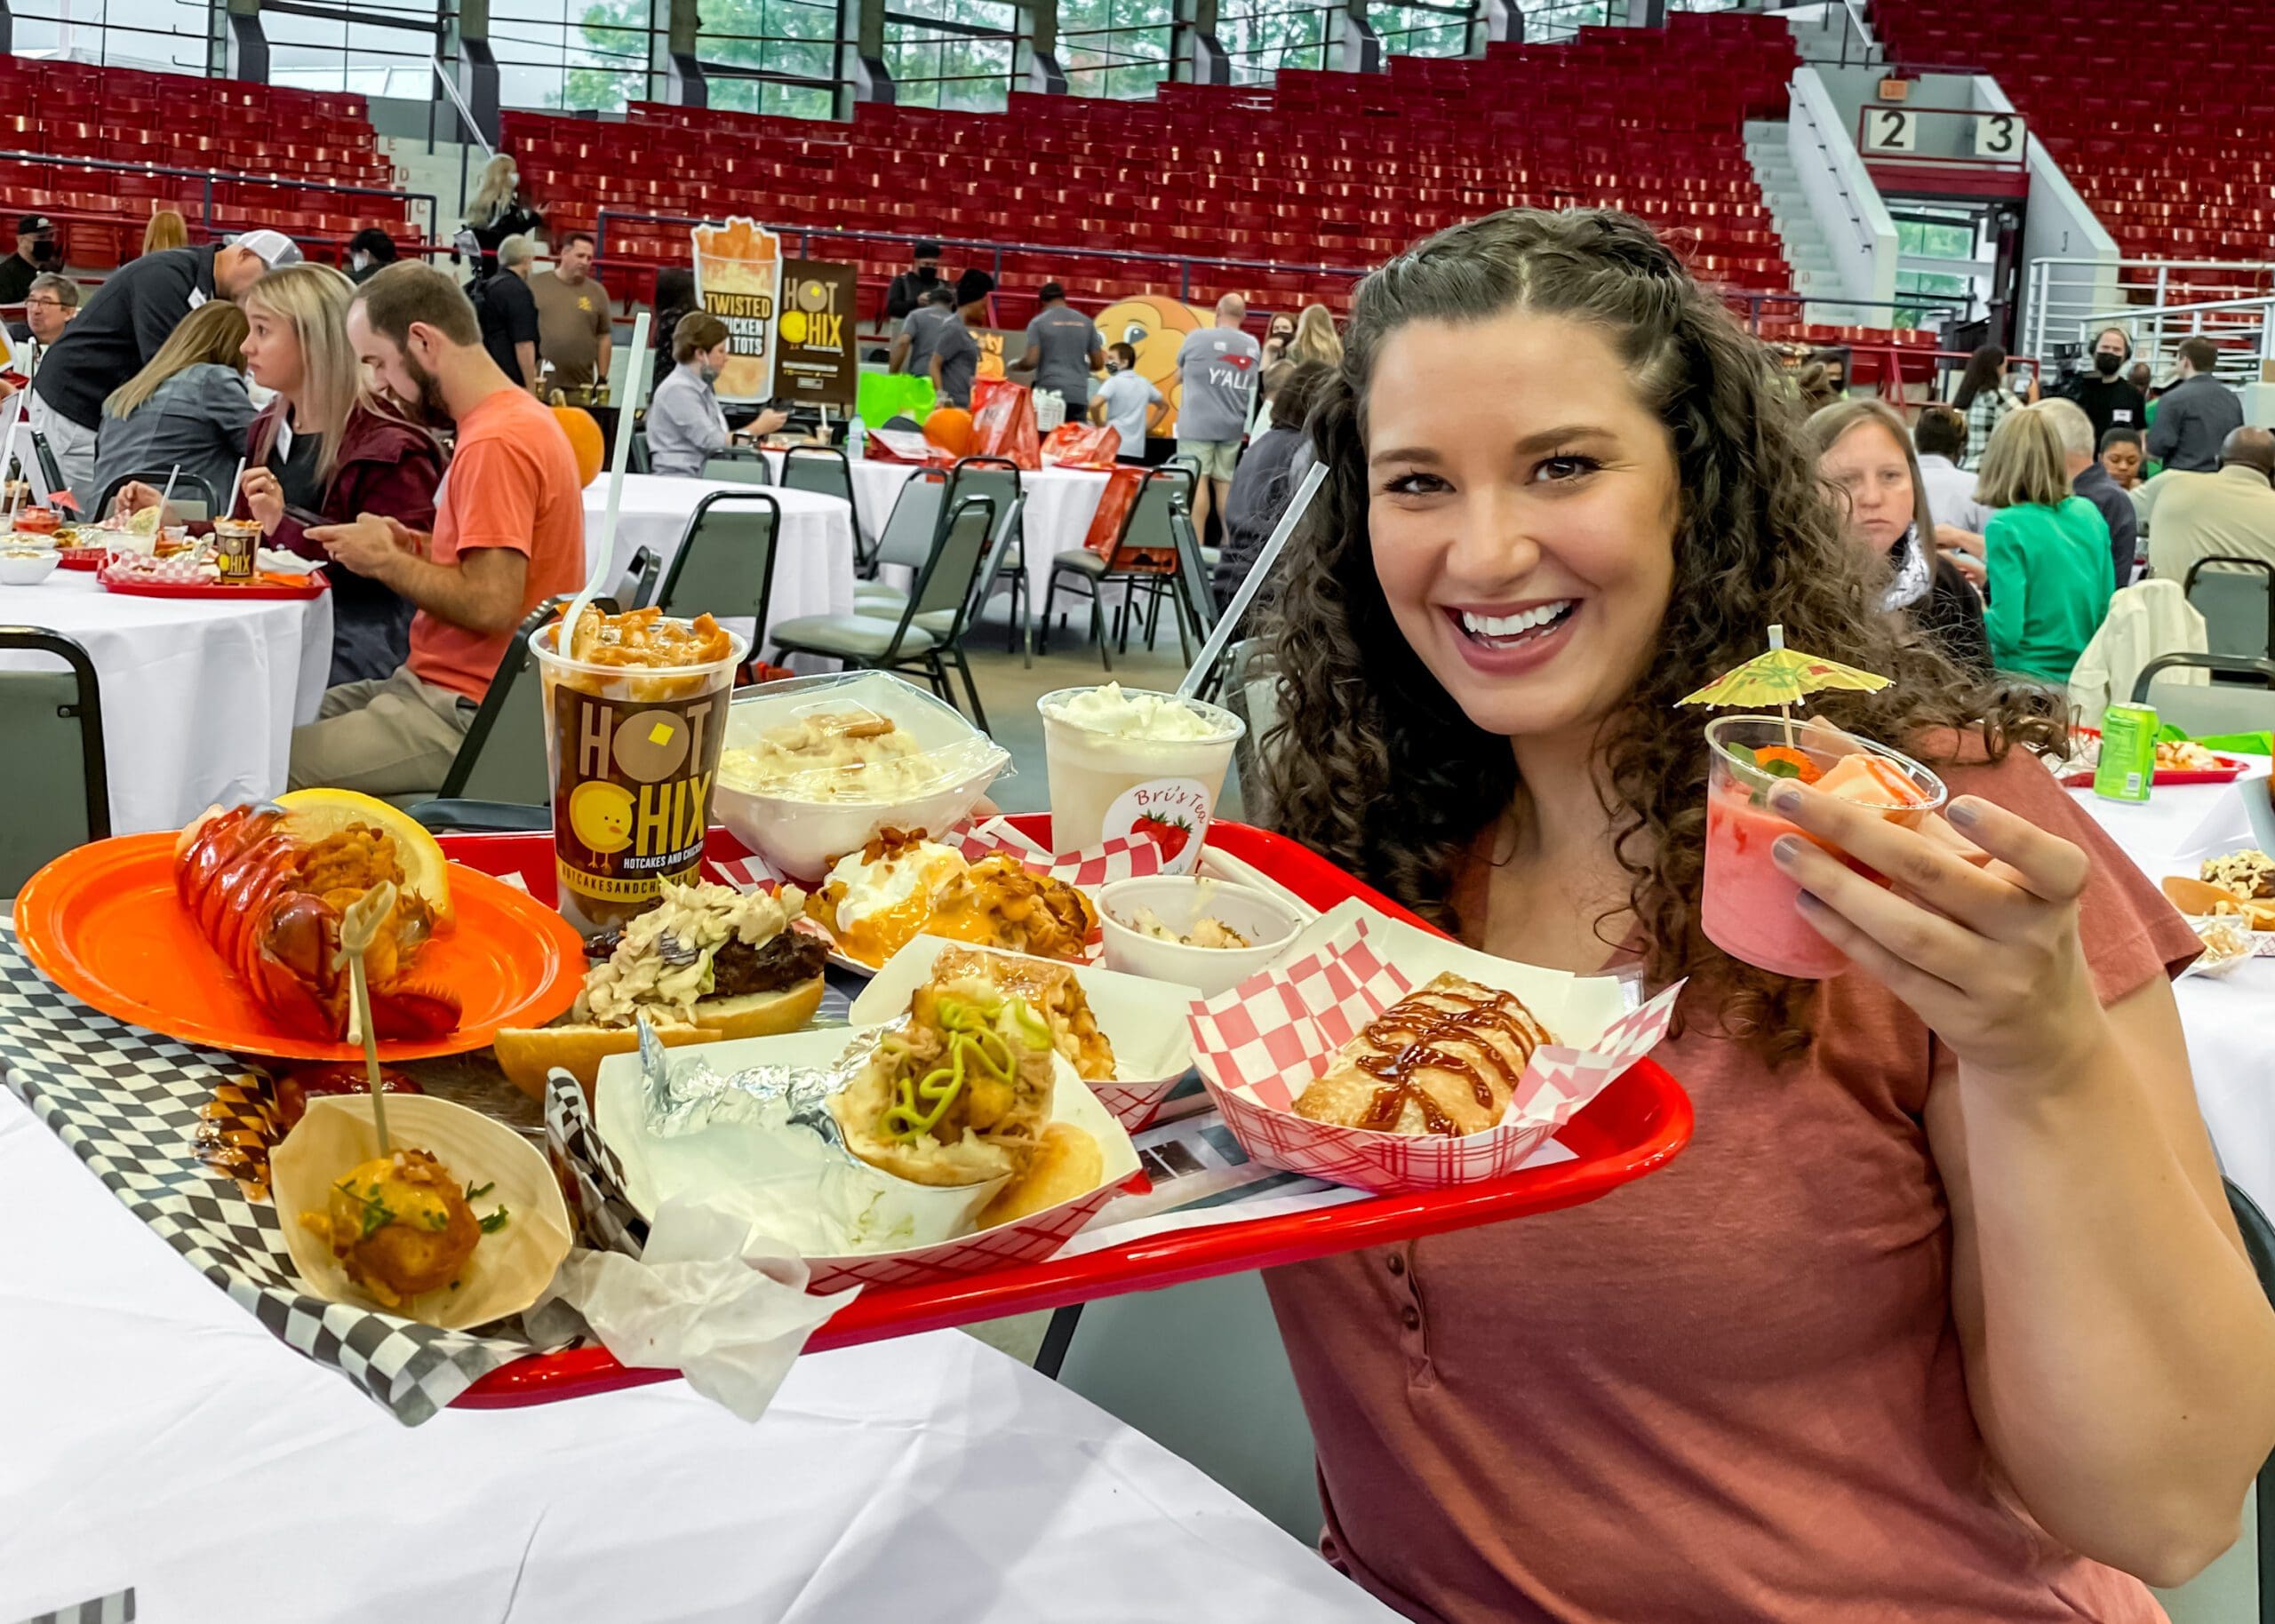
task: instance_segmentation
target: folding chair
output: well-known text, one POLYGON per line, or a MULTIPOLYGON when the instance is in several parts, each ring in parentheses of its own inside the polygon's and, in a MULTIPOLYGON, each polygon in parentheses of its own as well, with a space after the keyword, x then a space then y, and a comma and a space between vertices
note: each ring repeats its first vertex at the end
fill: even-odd
POLYGON ((1001 563, 1002 543, 992 498, 978 495, 962 498, 940 526, 912 593, 896 619, 859 613, 796 617, 770 628, 766 637, 778 655, 806 653, 834 657, 849 668, 922 671, 940 697, 954 704, 946 665, 952 662, 962 676, 975 721, 985 731, 987 726, 973 676, 960 644, 984 569, 1001 563), (949 614, 945 632, 937 633, 918 623, 919 617, 949 614))
POLYGON ((615 599, 627 610, 645 607, 654 593, 661 567, 661 558, 644 545, 636 549, 619 583, 615 599))
POLYGON ((763 458, 754 452, 730 450, 710 456, 704 465, 702 475, 705 480, 763 486, 774 484, 771 466, 763 458))
POLYGON ((2206 620, 2207 649, 2214 654, 2255 659, 2267 658, 2275 644, 2275 565, 2263 560, 2227 555, 2210 555, 2196 560, 2187 569, 2182 585, 2188 601, 2206 620))
MULTIPOLYGON (((1020 651, 1022 628, 1027 628, 1026 665, 1033 665, 1031 581, 1024 561, 1024 538, 1016 529, 1023 509, 1021 475, 1017 465, 1005 457, 985 456, 962 458, 953 467, 945 500, 951 510, 968 494, 989 496, 1010 540, 1007 547, 996 550, 1003 556, 998 575, 1010 577, 1012 614, 1006 651, 1020 651)), ((975 616, 998 588, 997 579, 991 577, 980 604, 974 607, 975 616)))
POLYGON ((2160 720, 2197 736, 2275 729, 2275 661, 2181 652, 2160 656, 2141 668, 2130 696, 2134 703, 2155 705, 2160 720), (2160 672, 2174 669, 2202 669, 2215 674, 2211 687, 2154 681, 2160 672), (2223 674, 2239 681, 2223 684, 2215 681, 2223 674))
POLYGON ((84 646, 71 638, 43 627, 0 626, 0 650, 32 651, 61 659, 68 670, 0 670, 0 752, 8 762, 5 819, 0 825, 0 896, 12 897, 39 867, 67 850, 111 834, 99 677, 84 646))
POLYGON ((655 600, 666 616, 686 619, 706 612, 722 622, 753 621, 752 647, 755 651, 763 639, 778 548, 781 508, 773 495, 755 490, 714 490, 699 499, 655 600))
POLYGON ((1106 586, 1119 583, 1127 588, 1118 612, 1119 635, 1126 653, 1129 623, 1135 590, 1155 590, 1155 584, 1175 573, 1177 541, 1169 523, 1172 513, 1189 513, 1193 477, 1185 466, 1168 465, 1148 470, 1110 556, 1102 556, 1086 547, 1062 552, 1053 559, 1042 620, 1045 649, 1053 621, 1056 592, 1063 585, 1089 596, 1093 630, 1106 670, 1113 670, 1102 598, 1106 586))
MULTIPOLYGON (((550 828, 551 782, 545 746, 546 721, 542 683, 539 679, 529 638, 561 614, 572 598, 565 593, 541 603, 519 625, 435 798, 411 807, 410 812, 429 829, 460 832, 550 828)), ((613 601, 595 600, 605 612, 616 612, 613 601)))
POLYGON ((216 495, 203 476, 185 472, 175 475, 171 468, 125 474, 111 480, 101 492, 100 500, 92 512, 82 511, 90 521, 98 522, 108 514, 118 492, 129 483, 139 482, 164 492, 172 476, 173 490, 168 504, 187 521, 198 521, 212 519, 218 508, 216 495))

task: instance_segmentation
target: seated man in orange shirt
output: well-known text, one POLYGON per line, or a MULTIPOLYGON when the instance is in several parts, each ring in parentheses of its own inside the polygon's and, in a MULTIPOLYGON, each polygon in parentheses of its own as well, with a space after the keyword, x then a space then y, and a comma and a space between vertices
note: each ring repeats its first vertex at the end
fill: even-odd
POLYGON ((291 787, 339 786, 402 799, 438 791, 517 626, 541 601, 578 589, 585 574, 585 517, 576 457, 551 411, 507 378, 483 347, 478 320, 467 297, 444 273, 419 262, 387 267, 357 289, 346 324, 356 354, 391 394, 457 426, 456 443, 429 537, 379 514, 307 531, 339 562, 391 588, 415 605, 407 663, 387 678, 338 685, 325 694, 317 720, 294 730, 289 770, 291 787))

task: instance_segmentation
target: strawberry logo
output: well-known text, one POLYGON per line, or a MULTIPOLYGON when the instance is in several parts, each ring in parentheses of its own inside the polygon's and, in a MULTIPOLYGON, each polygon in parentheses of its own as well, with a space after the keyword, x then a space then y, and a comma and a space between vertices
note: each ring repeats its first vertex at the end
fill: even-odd
POLYGON ((1193 836, 1192 824, 1182 817, 1164 816, 1157 813, 1147 812, 1139 816, 1131 824, 1131 832, 1153 840, 1161 850, 1164 864, 1173 863, 1185 849, 1193 836))

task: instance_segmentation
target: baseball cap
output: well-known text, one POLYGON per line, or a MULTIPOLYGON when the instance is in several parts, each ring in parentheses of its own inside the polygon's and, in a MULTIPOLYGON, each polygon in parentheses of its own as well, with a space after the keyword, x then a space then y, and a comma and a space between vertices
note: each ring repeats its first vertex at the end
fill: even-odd
POLYGON ((28 214, 19 219, 17 229, 19 236, 31 236, 52 232, 55 228, 52 220, 41 214, 28 214))
POLYGON ((303 257, 298 245, 282 233, 269 229, 259 229, 235 235, 228 240, 231 244, 251 251, 271 270, 299 263, 303 257))

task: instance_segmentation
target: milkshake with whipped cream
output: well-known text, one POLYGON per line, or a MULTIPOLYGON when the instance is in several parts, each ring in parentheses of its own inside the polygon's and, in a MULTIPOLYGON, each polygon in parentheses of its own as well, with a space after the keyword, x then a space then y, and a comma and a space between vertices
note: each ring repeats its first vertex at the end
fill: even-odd
POLYGON ((1043 721, 1055 852, 1063 856, 1089 850, 1114 837, 1148 838, 1161 848, 1164 872, 1192 872, 1236 744, 1246 728, 1240 719, 1220 707, 1163 693, 1124 689, 1111 681, 1102 686, 1057 690, 1036 702, 1043 721))

